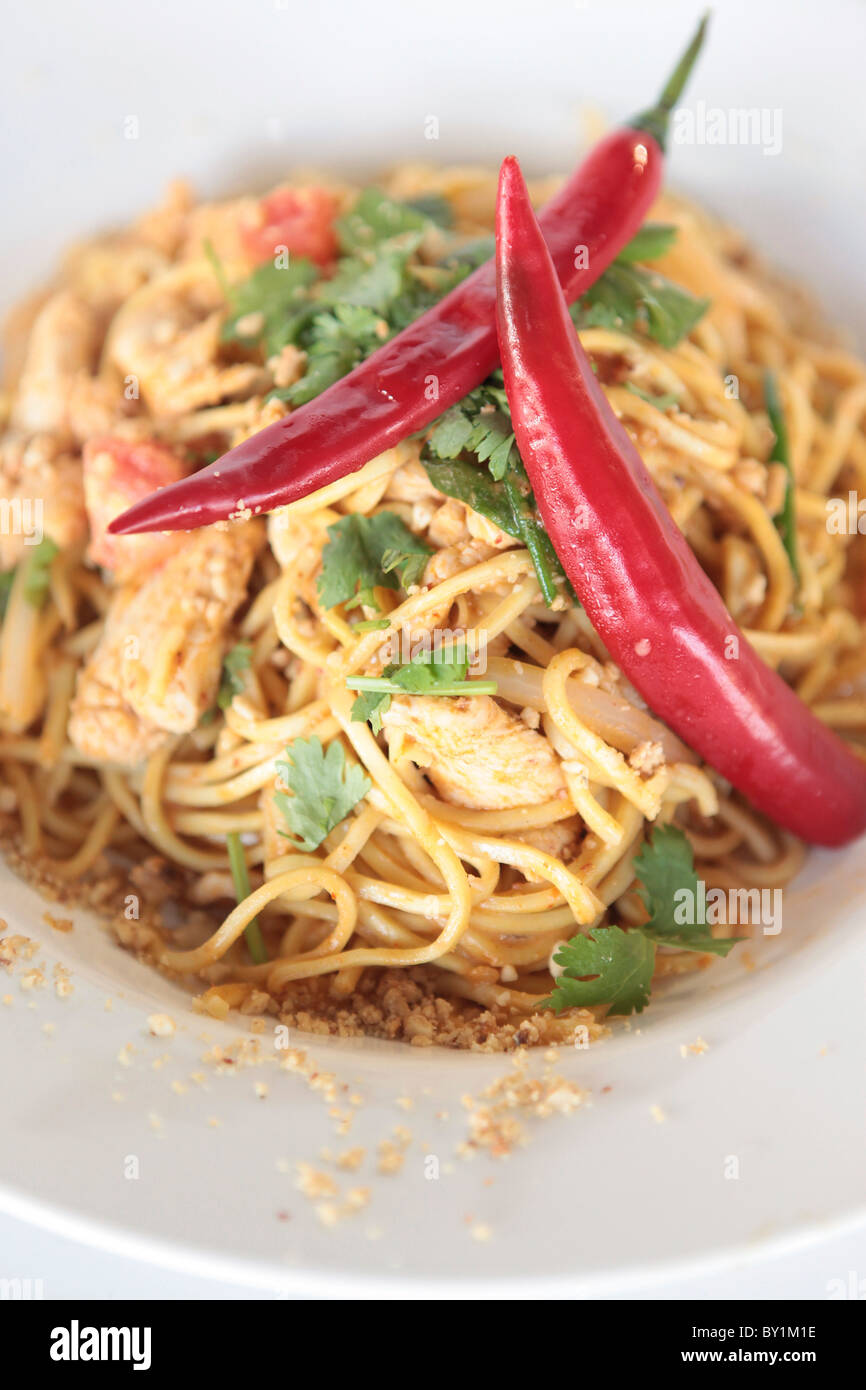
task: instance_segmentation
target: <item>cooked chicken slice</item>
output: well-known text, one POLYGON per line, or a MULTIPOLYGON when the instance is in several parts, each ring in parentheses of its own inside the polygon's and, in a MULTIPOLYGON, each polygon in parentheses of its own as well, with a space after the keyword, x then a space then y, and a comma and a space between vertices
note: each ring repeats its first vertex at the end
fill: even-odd
POLYGON ((111 323, 105 346, 105 360, 127 380, 133 378, 152 413, 170 415, 196 410, 235 397, 244 397, 271 384, 270 375, 255 364, 242 362, 226 364, 221 361, 221 330, 224 314, 223 294, 207 261, 179 264, 143 285, 124 302, 111 323))
POLYGON ((79 677, 68 730, 73 743, 85 754, 128 765, 139 762, 163 742, 166 733, 190 732, 215 701, 231 615, 245 597, 252 564, 264 539, 264 525, 257 521, 202 529, 191 535, 184 546, 139 585, 127 584, 115 596, 101 640, 79 677))
POLYGON ((34 322, 11 414, 11 427, 26 434, 41 432, 66 432, 69 427, 69 405, 72 388, 81 375, 90 375, 102 334, 97 315, 78 295, 62 290, 47 301, 34 322))
POLYGON ((544 737, 504 710, 489 695, 454 698, 416 696, 394 698, 382 720, 392 757, 406 756, 423 768, 442 797, 449 802, 477 809, 501 809, 541 803, 566 793, 557 758, 544 737))
POLYGON ((0 445, 0 487, 3 524, 0 528, 0 570, 6 571, 14 567, 26 552, 27 547, 36 544, 44 537, 50 537, 62 550, 82 545, 88 533, 80 461, 68 451, 62 439, 49 434, 39 434, 31 438, 8 434, 0 445))

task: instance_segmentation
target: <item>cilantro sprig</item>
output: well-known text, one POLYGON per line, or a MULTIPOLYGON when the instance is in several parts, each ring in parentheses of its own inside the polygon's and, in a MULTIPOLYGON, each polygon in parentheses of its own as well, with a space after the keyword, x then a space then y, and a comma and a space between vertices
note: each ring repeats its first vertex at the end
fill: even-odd
POLYGON ((540 520, 535 499, 515 441, 500 369, 492 377, 437 420, 422 453, 422 461, 431 481, 438 490, 463 502, 490 520, 507 534, 522 542, 530 552, 545 603, 551 604, 562 587, 574 597, 552 544, 540 520), (484 470, 469 461, 469 456, 488 466, 484 470))
POLYGON ((396 513, 385 510, 370 516, 350 513, 327 528, 328 541, 322 551, 322 567, 317 583, 318 598, 327 609, 343 603, 349 608, 362 604, 374 606, 374 588, 404 589, 418 582, 433 551, 431 547, 413 533, 396 513))
POLYGON ((539 1006, 552 1008, 558 1013, 564 1009, 606 1003, 609 1015, 640 1013, 647 1004, 651 989, 656 945, 726 956, 742 937, 715 939, 702 922, 690 923, 680 909, 683 902, 699 903, 699 886, 691 847, 683 831, 673 826, 657 827, 634 861, 635 874, 642 887, 639 894, 648 914, 647 923, 627 931, 617 926, 599 926, 564 943, 553 958, 563 969, 550 996, 539 1006))
POLYGON ((277 770, 290 795, 283 791, 276 791, 274 800, 288 827, 288 832, 281 832, 298 843, 300 848, 307 852, 315 850, 332 830, 343 821, 369 791, 372 784, 358 765, 347 765, 344 749, 339 742, 333 740, 324 751, 320 738, 313 736, 308 740, 297 738, 286 749, 287 761, 277 763, 277 770))
POLYGON ((393 695, 412 694, 439 696, 496 695, 496 682, 467 679, 470 663, 464 643, 445 644, 441 650, 415 656, 407 663, 395 663, 386 667, 381 677, 352 676, 347 679, 347 689, 360 692, 352 707, 352 720, 360 722, 369 721, 374 733, 379 733, 382 726, 382 717, 389 709, 393 695))

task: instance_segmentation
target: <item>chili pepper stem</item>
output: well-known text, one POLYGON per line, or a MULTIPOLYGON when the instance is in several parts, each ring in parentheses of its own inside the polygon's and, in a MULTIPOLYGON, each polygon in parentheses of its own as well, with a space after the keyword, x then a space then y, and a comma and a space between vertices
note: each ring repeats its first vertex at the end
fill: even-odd
POLYGON ((711 13, 708 9, 704 14, 691 41, 679 60, 655 105, 630 121, 631 127, 650 133, 664 152, 666 145, 670 114, 682 94, 703 45, 711 13))

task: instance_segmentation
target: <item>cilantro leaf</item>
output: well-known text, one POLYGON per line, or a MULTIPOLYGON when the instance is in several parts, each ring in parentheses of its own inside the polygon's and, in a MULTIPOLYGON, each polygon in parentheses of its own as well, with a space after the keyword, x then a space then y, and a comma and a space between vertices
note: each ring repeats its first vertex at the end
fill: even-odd
POLYGON ((411 209, 441 227, 448 229, 453 226, 454 218, 453 210, 449 201, 443 194, 433 192, 404 200, 403 206, 411 209))
POLYGON ((636 262, 654 261, 665 254, 677 237, 677 227, 672 224, 646 222, 640 228, 633 238, 619 253, 616 259, 621 263, 632 264, 636 262))
MULTIPOLYGON (((510 408, 497 370, 490 379, 438 419, 428 439, 421 459, 432 482, 442 491, 461 500, 496 523, 500 529, 522 542, 530 552, 543 596, 549 605, 557 595, 557 581, 563 582, 564 571, 539 517, 536 502, 511 430, 510 408), (488 467, 484 471, 463 459, 465 454, 472 454, 488 467)), ((566 582, 564 591, 574 598, 572 587, 566 582)))
POLYGON ((38 609, 42 607, 49 593, 52 563, 59 552, 57 544, 48 537, 44 537, 36 547, 31 550, 23 562, 26 568, 23 589, 24 595, 28 602, 38 609))
POLYGON ((347 687, 360 692, 352 707, 352 720, 370 722, 373 732, 380 733, 382 717, 390 706, 392 695, 404 693, 439 696, 496 694, 496 683, 467 680, 470 664, 464 643, 458 642, 444 645, 431 653, 419 653, 407 663, 387 666, 380 677, 349 677, 347 687))
MULTIPOLYGON (((382 728, 382 717, 390 707, 392 697, 390 693, 379 690, 361 691, 356 697, 351 708, 351 718, 353 722, 368 722, 374 735, 380 733, 382 728)), ((393 668, 386 668, 384 675, 388 676, 393 668)))
POLYGON ((480 462, 487 462, 492 476, 497 482, 504 477, 510 465, 515 465, 520 461, 511 424, 510 410, 504 388, 496 384, 494 376, 445 413, 436 423, 428 441, 430 449, 440 458, 455 458, 463 452, 474 453, 480 462))
POLYGON ((423 233, 431 218, 416 206, 390 198, 376 187, 368 187, 361 192, 351 210, 336 221, 335 225, 341 249, 350 256, 375 248, 380 243, 410 233, 423 233))
POLYGON ((400 245, 388 245, 378 248, 375 256, 342 259, 335 276, 320 287, 320 299, 324 304, 336 305, 341 303, 368 308, 381 316, 386 315, 391 303, 407 289, 407 265, 409 257, 418 245, 417 240, 406 240, 400 245))
POLYGON ((689 916, 697 917, 698 904, 703 900, 694 866, 693 850, 685 834, 677 826, 657 826, 633 864, 637 878, 642 885, 639 895, 649 915, 649 920, 639 929, 650 939, 662 945, 726 956, 740 938, 715 939, 704 922, 687 920, 689 916))
POLYGON ((297 738, 285 750, 290 761, 276 763, 282 780, 293 795, 281 791, 275 792, 274 799, 289 828, 291 835, 300 841, 300 847, 308 852, 317 848, 331 831, 343 820, 371 789, 371 782, 358 765, 347 766, 344 749, 338 741, 332 741, 325 752, 319 738, 314 736, 308 740, 297 738))
POLYGON ((417 583, 432 552, 431 548, 408 529, 396 513, 383 511, 371 516, 349 514, 327 528, 328 541, 323 550, 322 568, 317 587, 320 600, 324 606, 330 608, 342 603, 354 606, 359 603, 372 604, 375 586, 395 589, 417 583))
POLYGON ((486 517, 507 534, 517 536, 513 514, 502 485, 493 481, 488 472, 465 460, 448 456, 433 459, 427 453, 423 457, 424 467, 431 482, 441 493, 464 502, 473 510, 486 517))
POLYGON ((220 685, 217 697, 217 704, 220 709, 228 708, 234 696, 241 693, 243 689, 243 683, 239 674, 250 667, 252 648, 250 644, 238 643, 228 651, 223 661, 220 685))
POLYGON ((782 507, 773 518, 784 545, 795 581, 799 584, 800 573, 797 549, 795 502, 796 483, 791 462, 786 421, 774 374, 769 371, 765 374, 764 385, 765 403, 769 420, 776 438, 768 461, 781 463, 788 473, 782 507))
POLYGON ((551 995, 540 1007, 552 1007, 558 1013, 567 1008, 608 1003, 608 1015, 619 1015, 642 1011, 649 999, 655 956, 654 946, 640 930, 625 931, 618 926, 594 927, 588 935, 578 935, 562 945, 553 958, 565 970, 557 979, 551 995))
POLYGON ((659 274, 616 260, 571 308, 571 315, 578 328, 594 326, 632 330, 639 325, 651 338, 667 348, 673 348, 690 332, 709 307, 709 299, 698 299, 659 274))
POLYGON ((270 394, 297 406, 306 403, 349 372, 374 347, 382 342, 379 332, 380 318, 367 307, 340 303, 331 313, 317 312, 303 338, 307 354, 306 371, 300 379, 289 387, 276 390, 270 394))
POLYGON ((222 341, 236 341, 247 347, 261 342, 266 358, 278 353, 285 345, 296 342, 303 327, 308 324, 316 311, 315 304, 310 301, 308 291, 319 275, 317 267, 307 260, 290 258, 288 265, 284 267, 268 262, 260 266, 244 281, 234 286, 224 286, 231 311, 221 330, 222 341))

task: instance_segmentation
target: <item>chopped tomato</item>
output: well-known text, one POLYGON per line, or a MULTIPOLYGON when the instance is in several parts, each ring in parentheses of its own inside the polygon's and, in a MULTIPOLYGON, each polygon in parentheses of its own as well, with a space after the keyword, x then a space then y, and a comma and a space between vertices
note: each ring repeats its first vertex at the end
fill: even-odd
POLYGON ((156 567, 178 548, 177 539, 184 540, 183 533, 152 533, 133 536, 120 536, 107 533, 109 522, 135 502, 151 493, 184 477, 188 471, 186 464, 170 448, 154 441, 135 442, 115 437, 106 436, 89 440, 83 451, 83 473, 85 502, 91 533, 89 556, 93 562, 115 572, 119 579, 126 580, 138 572, 156 567))
POLYGON ((338 209, 338 200, 334 194, 323 188, 313 186, 304 188, 279 188, 259 202, 257 222, 242 225, 240 231, 242 243, 248 255, 257 262, 273 259, 284 246, 290 254, 309 259, 320 265, 327 265, 335 259, 337 252, 337 240, 333 225, 338 209))

